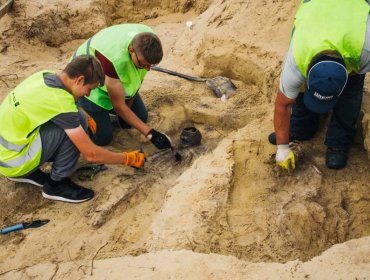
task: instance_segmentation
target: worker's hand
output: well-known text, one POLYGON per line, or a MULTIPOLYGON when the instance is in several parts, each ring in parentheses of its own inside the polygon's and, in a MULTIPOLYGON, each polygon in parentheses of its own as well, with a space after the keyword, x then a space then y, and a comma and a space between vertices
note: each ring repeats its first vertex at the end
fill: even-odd
POLYGON ((129 166, 137 168, 139 168, 143 167, 146 158, 144 153, 138 150, 134 150, 136 151, 128 152, 124 152, 124 160, 123 164, 129 166))
POLYGON ((167 149, 172 147, 172 142, 170 138, 165 134, 157 131, 153 129, 151 129, 146 137, 159 149, 167 149))
POLYGON ((277 145, 276 162, 277 165, 285 170, 290 171, 295 169, 295 157, 293 152, 290 148, 288 144, 284 144, 286 145, 277 145))

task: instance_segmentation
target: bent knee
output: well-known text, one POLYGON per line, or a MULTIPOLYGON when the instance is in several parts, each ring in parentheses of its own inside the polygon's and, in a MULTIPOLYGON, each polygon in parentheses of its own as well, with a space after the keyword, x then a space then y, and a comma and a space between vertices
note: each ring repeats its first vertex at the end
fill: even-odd
POLYGON ((113 138, 113 135, 105 135, 103 136, 96 136, 92 137, 93 142, 97 145, 100 146, 104 146, 108 145, 112 142, 113 138))

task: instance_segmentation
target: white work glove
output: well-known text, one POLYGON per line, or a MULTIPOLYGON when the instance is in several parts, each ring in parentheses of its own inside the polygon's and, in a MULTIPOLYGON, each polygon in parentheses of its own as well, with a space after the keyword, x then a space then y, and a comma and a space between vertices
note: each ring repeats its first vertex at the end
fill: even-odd
POLYGON ((282 168, 288 171, 294 170, 295 168, 295 158, 294 154, 290 148, 288 144, 284 144, 280 145, 277 145, 276 162, 277 165, 282 168))

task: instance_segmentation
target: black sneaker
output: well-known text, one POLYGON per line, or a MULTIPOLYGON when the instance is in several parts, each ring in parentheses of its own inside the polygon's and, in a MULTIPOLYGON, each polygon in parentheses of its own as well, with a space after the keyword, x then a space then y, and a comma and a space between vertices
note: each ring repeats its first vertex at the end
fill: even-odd
POLYGON ((30 174, 22 177, 8 177, 9 180, 16 182, 28 183, 41 187, 43 187, 47 180, 48 176, 47 174, 43 172, 39 169, 37 169, 37 170, 30 174))
POLYGON ((42 193, 43 197, 49 199, 54 200, 74 203, 78 203, 86 201, 94 197, 94 191, 83 187, 78 185, 72 181, 68 177, 58 182, 50 180, 46 182, 43 188, 43 192, 42 193))
POLYGON ((326 166, 330 169, 341 169, 345 167, 347 163, 348 155, 347 156, 347 151, 335 148, 328 147, 326 154, 326 166))

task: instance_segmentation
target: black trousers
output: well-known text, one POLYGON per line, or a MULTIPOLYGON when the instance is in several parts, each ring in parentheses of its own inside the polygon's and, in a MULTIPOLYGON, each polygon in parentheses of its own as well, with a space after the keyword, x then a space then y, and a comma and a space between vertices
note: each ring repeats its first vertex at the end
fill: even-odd
MULTIPOLYGON (((326 146, 339 149, 344 151, 348 150, 352 139, 356 131, 356 125, 360 111, 362 102, 364 81, 365 74, 356 74, 348 77, 347 83, 332 112, 332 116, 327 130, 325 142, 326 146)), ((290 126, 290 133, 292 137, 298 140, 307 140, 312 138, 317 131, 319 124, 320 114, 314 113, 307 109, 303 101, 303 94, 301 92, 293 105, 290 126)))
MULTIPOLYGON (((82 98, 77 102, 78 106, 83 108, 95 121, 97 126, 97 129, 95 134, 90 133, 91 138, 94 143, 100 146, 104 146, 109 144, 113 138, 113 128, 114 124, 111 120, 109 114, 118 115, 114 110, 107 110, 97 105, 86 98, 82 98)), ((144 103, 138 92, 134 98, 135 98, 131 107, 131 109, 142 121, 146 123, 148 119, 148 113, 144 103)), ((126 129, 131 128, 123 119, 118 116, 118 124, 122 129, 126 129)))

